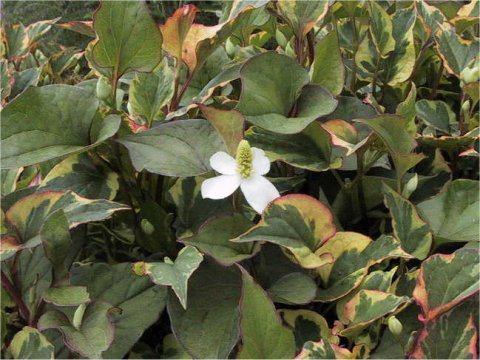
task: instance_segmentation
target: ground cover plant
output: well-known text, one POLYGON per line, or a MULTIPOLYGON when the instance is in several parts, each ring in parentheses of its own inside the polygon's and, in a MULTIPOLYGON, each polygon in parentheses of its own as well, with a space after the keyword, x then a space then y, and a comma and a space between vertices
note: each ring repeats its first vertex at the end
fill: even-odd
POLYGON ((89 20, 40 19, 32 24, 3 24, 1 36, 1 319, 2 357, 13 358, 478 358, 479 222, 478 166, 479 36, 479 1, 330 1, 260 0, 181 4, 166 21, 157 24, 150 11, 164 5, 160 2, 102 1, 89 20), (66 46, 47 38, 52 29, 75 33, 87 47, 66 46), (202 14, 215 23, 201 24, 202 14))

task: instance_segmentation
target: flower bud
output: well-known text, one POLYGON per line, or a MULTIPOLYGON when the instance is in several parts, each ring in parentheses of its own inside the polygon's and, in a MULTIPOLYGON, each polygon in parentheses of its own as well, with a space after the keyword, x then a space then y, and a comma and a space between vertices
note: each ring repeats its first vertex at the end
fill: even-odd
POLYGON ((390 316, 388 320, 388 327, 390 331, 393 335, 398 336, 402 333, 403 327, 403 326, 399 320, 394 316, 390 316))
POLYGON ((141 228, 144 233, 148 235, 152 235, 154 233, 155 229, 155 228, 151 222, 144 218, 144 219, 141 220, 141 228))
POLYGON ((112 89, 112 88, 107 78, 102 77, 98 79, 96 89, 96 94, 99 99, 104 100, 108 100, 110 96, 112 89))
POLYGON ((478 65, 472 68, 470 67, 466 67, 460 74, 460 77, 461 81, 465 84, 467 84, 480 80, 480 68, 478 65))

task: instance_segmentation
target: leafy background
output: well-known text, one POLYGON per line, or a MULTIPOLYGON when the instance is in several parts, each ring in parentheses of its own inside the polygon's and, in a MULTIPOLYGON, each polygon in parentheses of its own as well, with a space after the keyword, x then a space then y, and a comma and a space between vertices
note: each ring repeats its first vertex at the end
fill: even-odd
POLYGON ((1 315, 2 357, 19 358, 478 358, 479 221, 478 173, 479 1, 258 1, 242 2, 160 1, 92 2, 2 2, 1 61, 1 264, 2 270, 1 315), (221 200, 202 199, 201 183, 214 175, 208 159, 219 150, 234 154, 241 139, 264 150, 272 163, 268 177, 282 194, 259 215, 250 208, 240 192, 221 200))

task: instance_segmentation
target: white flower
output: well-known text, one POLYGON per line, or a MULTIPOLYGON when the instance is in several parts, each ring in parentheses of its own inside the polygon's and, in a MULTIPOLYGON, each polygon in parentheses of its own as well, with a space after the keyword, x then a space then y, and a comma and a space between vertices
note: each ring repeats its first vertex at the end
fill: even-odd
POLYGON ((253 209, 261 214, 265 208, 271 201, 280 196, 280 194, 272 183, 264 177, 270 171, 270 161, 265 155, 264 151, 258 148, 250 147, 248 141, 242 140, 238 146, 237 150, 236 159, 224 152, 216 152, 210 159, 210 166, 221 175, 216 177, 205 180, 201 185, 202 198, 219 199, 225 198, 230 195, 239 187, 240 187, 247 201, 253 209))

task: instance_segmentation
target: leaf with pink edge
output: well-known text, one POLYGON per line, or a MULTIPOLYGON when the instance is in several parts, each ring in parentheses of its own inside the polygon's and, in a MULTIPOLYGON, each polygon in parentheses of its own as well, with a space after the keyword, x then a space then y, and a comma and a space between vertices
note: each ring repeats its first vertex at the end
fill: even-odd
POLYGON ((332 215, 326 206, 314 198, 304 195, 294 194, 281 197, 273 201, 264 212, 261 221, 247 232, 232 240, 239 243, 245 242, 264 241, 271 242, 287 249, 301 266, 305 268, 317 268, 333 260, 327 252, 320 255, 315 254, 322 244, 335 234, 336 230, 332 215))
POLYGON ((480 283, 480 259, 478 250, 474 248, 464 248, 448 255, 440 254, 436 254, 430 257, 422 263, 416 286, 413 292, 413 296, 422 309, 423 315, 423 319, 429 321, 448 311, 456 305, 479 291, 480 283))

